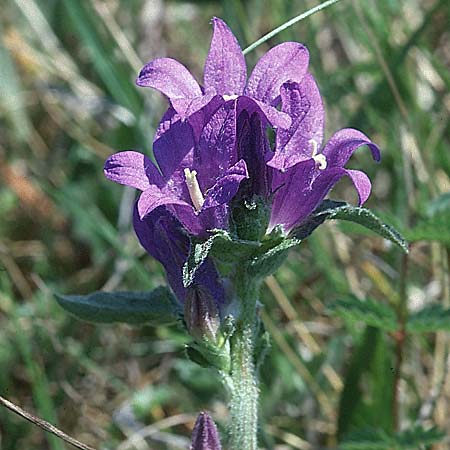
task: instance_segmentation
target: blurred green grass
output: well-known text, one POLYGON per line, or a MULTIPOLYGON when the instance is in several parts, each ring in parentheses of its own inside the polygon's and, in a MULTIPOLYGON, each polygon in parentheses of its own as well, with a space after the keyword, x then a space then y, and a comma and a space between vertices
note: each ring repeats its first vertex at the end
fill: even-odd
MULTIPOLYGON (((243 48, 268 31, 315 5, 315 1, 260 0, 198 1, 126 0, 5 0, 0 21, 0 267, 0 393, 97 448, 184 449, 197 411, 210 409, 223 431, 226 424, 225 400, 217 378, 188 362, 183 353, 184 338, 176 329, 118 326, 95 326, 75 321, 58 307, 51 292, 84 293, 99 289, 149 289, 165 282, 160 266, 141 251, 130 227, 133 193, 102 178, 103 160, 116 150, 130 148, 150 152, 153 132, 166 103, 158 94, 133 86, 139 65, 157 56, 170 56, 184 62, 200 79, 211 33, 209 19, 214 15, 222 17, 236 33, 243 48), (140 428, 153 423, 146 438, 133 446, 130 440, 140 428)), ((361 129, 382 147, 382 163, 376 166, 364 150, 354 155, 352 164, 367 171, 373 182, 373 194, 367 205, 406 230, 420 219, 432 199, 450 190, 449 120, 450 116, 450 4, 444 0, 344 0, 288 29, 246 56, 250 66, 272 45, 285 40, 303 41, 311 51, 311 68, 326 102, 327 136, 346 125, 361 129)), ((264 293, 265 325, 274 334, 273 349, 262 370, 262 445, 267 448, 336 448, 336 434, 362 425, 390 429, 393 344, 391 337, 330 317, 325 304, 350 293, 393 304, 398 286, 400 253, 380 239, 356 229, 331 223, 321 228, 291 256, 276 276, 269 279, 264 293), (340 393, 353 383, 359 385, 345 398, 352 414, 338 416, 340 393)), ((401 412, 404 424, 415 423, 422 405, 444 369, 448 336, 408 338, 401 388, 401 412)), ((412 305, 445 299, 443 252, 438 244, 419 240, 411 249, 408 293, 412 305)), ((0 448, 10 450, 34 448, 55 450, 65 448, 60 442, 0 408, 0 448)), ((450 385, 446 383, 435 406, 432 419, 443 429, 449 429, 450 385)), ((340 182, 332 197, 354 201, 349 182, 340 182)))

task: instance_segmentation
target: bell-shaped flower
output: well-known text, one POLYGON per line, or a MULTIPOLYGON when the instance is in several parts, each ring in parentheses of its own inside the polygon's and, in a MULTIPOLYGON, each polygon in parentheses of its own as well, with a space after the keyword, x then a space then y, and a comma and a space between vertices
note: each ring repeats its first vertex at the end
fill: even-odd
POLYGON ((209 51, 204 67, 203 86, 199 85, 187 68, 176 60, 169 58, 160 58, 150 61, 141 71, 136 81, 137 85, 157 89, 169 98, 171 105, 180 117, 187 118, 215 98, 220 98, 222 102, 233 102, 237 110, 237 116, 244 109, 251 109, 250 113, 257 111, 264 123, 269 123, 274 127, 288 128, 290 124, 289 116, 275 109, 280 100, 280 88, 287 80, 300 82, 307 71, 309 60, 308 50, 300 43, 286 42, 272 48, 259 60, 247 81, 247 70, 244 56, 237 40, 227 25, 220 18, 212 18, 214 29, 209 51))
POLYGON ((221 446, 219 437, 217 429, 215 424, 212 418, 205 412, 201 412, 197 418, 192 435, 192 440, 190 450, 221 450, 221 446))
POLYGON ((281 87, 282 110, 292 117, 292 126, 287 130, 277 130, 275 152, 268 164, 272 169, 272 187, 273 197, 269 231, 280 224, 286 233, 303 221, 319 204, 338 181, 344 176, 349 177, 357 190, 360 205, 366 201, 371 191, 371 182, 363 171, 346 169, 345 165, 355 150, 360 147, 366 145, 370 148, 373 158, 377 161, 381 160, 379 148, 366 136, 356 129, 342 129, 335 133, 322 149, 324 129, 324 111, 319 90, 312 75, 307 74, 300 83, 288 82, 281 87))
MULTIPOLYGON (((190 247, 190 239, 186 231, 181 224, 166 207, 160 206, 141 219, 139 214, 137 205, 135 205, 133 220, 134 229, 141 244, 147 252, 161 263, 166 271, 167 281, 180 302, 184 303, 189 291, 183 285, 183 266, 188 256, 190 247)), ((196 273, 194 282, 198 289, 204 290, 214 302, 219 310, 224 301, 224 290, 217 272, 213 263, 210 259, 206 259, 196 273)))
MULTIPOLYGON (((142 191, 137 204, 138 218, 143 219, 159 206, 165 205, 192 235, 206 236, 208 229, 228 229, 228 204, 237 192, 241 181, 248 177, 246 164, 243 159, 238 159, 236 144, 236 110, 231 103, 222 106, 208 118, 210 113, 208 105, 198 112, 207 117, 207 122, 200 131, 186 121, 180 120, 174 109, 169 109, 160 124, 154 144, 154 153, 159 169, 143 154, 133 151, 125 151, 114 154, 106 161, 104 171, 106 177, 115 182, 133 187, 142 191)), ((205 119, 198 119, 200 123, 205 119)))

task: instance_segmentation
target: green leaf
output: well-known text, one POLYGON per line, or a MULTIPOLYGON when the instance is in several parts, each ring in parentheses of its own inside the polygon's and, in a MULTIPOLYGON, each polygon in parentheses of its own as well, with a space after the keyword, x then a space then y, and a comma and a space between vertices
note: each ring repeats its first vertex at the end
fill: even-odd
POLYGON ((302 224, 293 230, 292 234, 299 239, 303 239, 313 232, 314 229, 326 220, 330 220, 335 219, 349 221, 360 225, 372 231, 389 240, 399 246, 404 252, 408 253, 408 245, 405 239, 396 229, 380 220, 376 215, 366 208, 356 207, 343 202, 337 202, 329 200, 325 200, 302 224))
POLYGON ((331 304, 327 305, 330 312, 344 319, 354 322, 361 322, 373 327, 382 329, 386 331, 394 331, 398 328, 395 311, 389 306, 383 303, 370 299, 363 301, 360 300, 355 297, 349 297, 349 298, 337 300, 331 304))
POLYGON ((117 292, 111 293, 98 291, 87 295, 57 295, 57 301, 63 308, 78 318, 87 321, 97 323, 106 323, 117 322, 137 324, 162 325, 172 323, 176 321, 179 314, 179 307, 174 296, 167 287, 160 287, 150 292, 117 292))
POLYGON ((418 311, 411 313, 406 324, 406 328, 408 332, 417 333, 422 333, 440 331, 450 331, 450 309, 445 309, 439 304, 434 304, 425 307, 418 311))
POLYGON ((433 428, 426 430, 420 426, 391 435, 381 430, 373 429, 362 430, 348 435, 339 447, 340 450, 416 450, 425 445, 429 445, 441 441, 446 434, 437 429, 433 428))

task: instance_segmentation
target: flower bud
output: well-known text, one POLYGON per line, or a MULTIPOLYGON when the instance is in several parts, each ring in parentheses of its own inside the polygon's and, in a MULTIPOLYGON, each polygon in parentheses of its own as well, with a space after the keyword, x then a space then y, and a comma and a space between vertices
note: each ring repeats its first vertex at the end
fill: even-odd
POLYGON ((192 442, 189 450, 221 450, 221 446, 217 429, 215 424, 211 417, 205 412, 201 412, 197 418, 194 428, 192 436, 192 442))
POLYGON ((218 310, 214 299, 208 291, 203 287, 195 285, 187 290, 185 302, 184 317, 189 332, 196 340, 201 341, 206 340, 216 342, 217 334, 220 324, 220 320, 218 310))

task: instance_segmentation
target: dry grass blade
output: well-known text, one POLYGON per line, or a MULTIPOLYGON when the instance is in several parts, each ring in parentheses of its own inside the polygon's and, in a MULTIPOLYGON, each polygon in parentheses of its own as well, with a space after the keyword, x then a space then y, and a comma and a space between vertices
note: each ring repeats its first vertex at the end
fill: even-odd
MULTIPOLYGON (((295 310, 283 290, 274 276, 273 275, 268 277, 265 281, 277 302, 285 315, 293 325, 295 331, 304 345, 314 354, 318 354, 321 350, 320 346, 316 341, 302 321, 299 318, 295 310)), ((339 392, 342 390, 343 384, 341 378, 329 364, 325 364, 323 369, 325 375, 333 388, 339 392)))
POLYGON ((273 322, 265 311, 261 311, 261 318, 266 328, 269 332, 286 357, 303 379, 316 398, 324 414, 330 421, 334 421, 335 412, 332 403, 310 372, 296 353, 290 346, 282 334, 278 330, 273 322))
POLYGON ((13 412, 37 426, 46 431, 54 435, 63 440, 69 444, 81 450, 95 450, 94 448, 82 443, 68 435, 51 424, 27 412, 18 406, 1 396, 0 397, 0 403, 7 408, 13 412))

